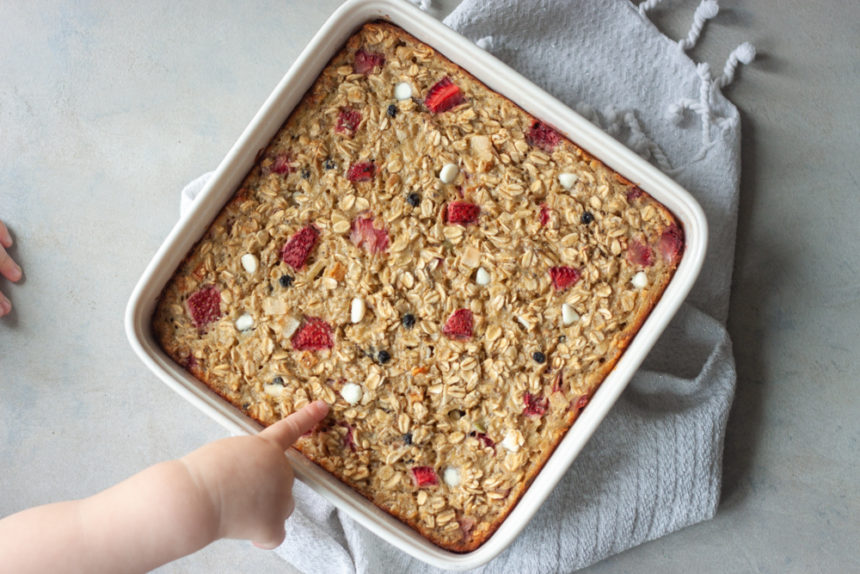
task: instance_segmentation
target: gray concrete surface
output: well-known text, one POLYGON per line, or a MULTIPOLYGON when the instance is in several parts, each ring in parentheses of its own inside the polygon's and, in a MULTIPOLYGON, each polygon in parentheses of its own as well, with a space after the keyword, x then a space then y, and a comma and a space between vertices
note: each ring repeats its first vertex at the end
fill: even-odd
MULTIPOLYGON (((123 333, 123 311, 134 283, 178 217, 178 190, 193 177, 216 166, 300 50, 339 1, 219 2, 32 2, 0 2, 0 214, 18 240, 12 252, 27 272, 21 285, 0 284, 15 304, 15 312, 0 323, 0 516, 40 503, 88 495, 163 459, 175 457, 226 433, 162 384, 134 356, 123 333)), ((727 92, 743 114, 743 169, 737 256, 730 320, 739 372, 738 390, 727 426, 722 504, 715 519, 645 544, 592 566, 586 572, 860 572, 859 368, 855 346, 860 337, 860 198, 858 191, 860 4, 853 0, 760 2, 723 0, 721 14, 708 26, 693 56, 719 69, 732 48, 746 39, 757 45, 760 57, 727 92)), ((222 541, 159 570, 163 572, 291 572, 278 557, 238 541, 222 541)), ((678 0, 655 9, 653 19, 672 38, 685 36, 696 1, 678 0)), ((435 2, 446 12, 458 1, 435 2)))

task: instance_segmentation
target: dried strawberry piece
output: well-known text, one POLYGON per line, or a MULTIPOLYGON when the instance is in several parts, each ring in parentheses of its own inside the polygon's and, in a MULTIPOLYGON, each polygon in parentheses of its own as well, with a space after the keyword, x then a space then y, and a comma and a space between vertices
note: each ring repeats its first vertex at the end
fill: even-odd
POLYGON ((639 187, 633 186, 627 193, 627 202, 632 202, 640 197, 645 193, 639 187))
POLYGON ((485 447, 494 447, 495 443, 488 435, 482 432, 472 430, 468 435, 476 438, 483 443, 485 447))
POLYGON ((429 466, 416 466, 411 469, 413 480, 417 487, 434 486, 438 484, 438 477, 434 469, 429 466))
POLYGON ((372 254, 384 253, 387 249, 389 244, 389 238, 386 228, 378 229, 373 226, 373 217, 359 217, 353 221, 350 234, 350 239, 356 246, 365 248, 372 254))
POLYGON ((560 135, 551 127, 539 121, 534 121, 527 136, 528 143, 548 153, 552 153, 555 148, 561 141, 560 135))
POLYGON ((319 232, 312 226, 306 226, 294 234, 284 246, 281 255, 283 261, 294 269, 298 270, 303 267, 308 256, 316 243, 319 232))
POLYGON ((481 211, 480 206, 466 202, 455 201, 448 204, 446 214, 448 223, 457 223, 465 225, 476 221, 481 211))
POLYGON ((336 132, 344 134, 351 137, 355 132, 362 120, 362 116, 360 112, 349 106, 342 106, 339 111, 337 122, 335 129, 336 132))
POLYGON ((525 407, 522 413, 528 416, 541 416, 545 414, 549 405, 549 400, 541 395, 533 395, 526 391, 524 398, 525 407))
POLYGON ((468 538, 475 525, 477 524, 477 521, 471 517, 465 516, 465 517, 458 519, 460 530, 462 534, 464 539, 468 538))
POLYGON ((578 398, 578 399, 574 405, 574 407, 577 411, 581 410, 588 404, 589 400, 589 396, 587 395, 583 395, 578 398))
POLYGON ((646 267, 650 267, 655 263, 653 250, 646 244, 636 239, 634 239, 629 242, 627 253, 627 259, 631 264, 646 267))
POLYGON ((196 327, 201 328, 210 323, 218 319, 221 315, 220 304, 221 300, 220 291, 214 286, 209 286, 200 289, 188 297, 187 302, 187 306, 193 322, 196 327))
POLYGON ((564 266, 558 266, 549 268, 549 273, 554 287, 556 291, 561 291, 575 284, 581 277, 580 272, 575 268, 564 266))
POLYGON ((550 219, 550 209, 545 203, 540 205, 540 222, 541 226, 546 226, 550 219))
POLYGON ((311 317, 306 319, 305 323, 301 326, 291 338, 291 342, 294 349, 300 351, 311 350, 316 351, 318 350, 329 349, 333 347, 333 335, 331 326, 321 318, 311 317))
POLYGON ((432 113, 442 113, 464 102, 465 99, 459 87, 451 81, 449 77, 445 77, 432 86, 425 97, 425 105, 432 113))
POLYGON ((374 72, 376 68, 381 68, 385 62, 385 58, 383 54, 365 51, 364 49, 360 49, 356 52, 353 67, 355 73, 364 74, 366 75, 374 72))
POLYGON ((346 422, 342 421, 337 424, 346 428, 347 430, 343 440, 344 446, 348 448, 353 451, 357 450, 356 449, 356 445, 353 434, 353 427, 346 422))
POLYGON ((684 237, 682 229, 675 224, 672 224, 662 233, 658 245, 658 249, 664 258, 672 263, 677 263, 683 250, 684 237))
POLYGON ((357 182, 369 181, 372 180, 376 173, 376 166, 374 162, 359 162, 359 163, 352 164, 348 170, 347 177, 350 181, 357 182))
POLYGON ((453 339, 466 339, 471 338, 473 326, 473 315, 471 310, 463 308, 455 311, 448 319, 443 329, 443 334, 453 339))
POLYGON ((291 164, 291 158, 289 154, 285 153, 282 153, 275 156, 271 167, 270 168, 271 172, 282 175, 293 172, 293 168, 291 164))

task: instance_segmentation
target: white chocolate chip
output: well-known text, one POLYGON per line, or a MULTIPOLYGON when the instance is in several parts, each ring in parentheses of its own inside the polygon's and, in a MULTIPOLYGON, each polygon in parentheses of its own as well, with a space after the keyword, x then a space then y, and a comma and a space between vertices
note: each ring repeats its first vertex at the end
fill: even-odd
POLYGON ((648 284, 648 279, 646 274, 644 271, 640 271, 634 275, 631 281, 632 285, 638 289, 645 288, 648 284))
POLYGON ((355 324, 359 323, 364 317, 366 310, 366 306, 364 300, 357 297, 352 299, 350 313, 351 322, 355 324))
POLYGON ((355 405, 361 400, 363 393, 362 388, 358 385, 354 383, 346 383, 341 390, 341 395, 348 404, 355 405))
POLYGON ((256 272, 258 268, 259 264, 258 258, 254 254, 248 253, 241 256, 241 263, 246 272, 252 274, 256 272))
POLYGON ((454 467, 447 467, 443 472, 443 480, 448 486, 455 487, 460 484, 460 472, 458 468, 454 467))
POLYGON ((579 320, 580 316, 576 312, 569 304, 566 303, 562 305, 562 317, 563 325, 568 326, 579 320))
POLYGON ((245 331, 250 329, 254 327, 254 319, 249 313, 245 313, 235 320, 235 325, 236 329, 240 331, 245 331))
POLYGON ((401 82, 396 85, 394 91, 394 98, 400 101, 410 99, 412 96, 412 89, 411 85, 407 82, 401 82))
POLYGON ((501 444, 506 449, 511 452, 517 452, 520 448, 524 441, 522 434, 515 430, 509 430, 501 444))
POLYGON ((475 280, 478 285, 485 286, 489 284, 491 280, 490 274, 487 270, 481 267, 477 271, 475 280))
POLYGON ((291 338, 300 325, 300 321, 292 316, 286 318, 284 325, 283 331, 283 335, 287 338, 291 338))
POLYGON ((575 174, 565 172, 567 173, 561 173, 558 177, 559 184, 566 190, 570 190, 575 184, 578 180, 578 176, 575 174))
POLYGON ((443 183, 448 184, 452 183, 456 178, 459 173, 459 167, 453 163, 449 163, 444 165, 439 174, 439 178, 443 183))

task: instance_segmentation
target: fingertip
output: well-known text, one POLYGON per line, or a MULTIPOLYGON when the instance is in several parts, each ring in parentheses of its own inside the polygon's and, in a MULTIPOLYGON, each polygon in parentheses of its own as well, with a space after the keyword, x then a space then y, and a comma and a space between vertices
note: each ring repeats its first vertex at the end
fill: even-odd
POLYGON ((13 240, 10 233, 4 223, 0 220, 0 243, 3 247, 8 248, 13 245, 13 240))
POLYGON ((12 306, 10 301, 0 292, 0 317, 4 316, 11 312, 12 306))
POLYGON ((285 528, 282 526, 279 533, 275 537, 270 540, 266 541, 254 541, 252 542, 255 547, 265 550, 273 550, 277 548, 284 542, 286 535, 285 528))

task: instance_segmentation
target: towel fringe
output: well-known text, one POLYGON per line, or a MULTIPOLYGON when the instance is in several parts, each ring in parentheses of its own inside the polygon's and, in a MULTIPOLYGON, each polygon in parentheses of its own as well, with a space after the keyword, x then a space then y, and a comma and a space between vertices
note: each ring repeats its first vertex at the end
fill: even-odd
POLYGON ((748 65, 755 59, 756 53, 755 47, 750 42, 744 42, 732 51, 727 60, 723 71, 723 75, 719 78, 718 82, 719 88, 724 88, 733 82, 737 68, 741 64, 748 65))
POLYGON ((413 4, 423 11, 429 11, 432 7, 432 0, 408 0, 413 4))
POLYGON ((696 9, 693 18, 693 22, 687 37, 678 42, 679 47, 685 52, 695 46, 702 32, 707 21, 716 17, 719 11, 719 5, 717 0, 703 0, 696 9))
POLYGON ((639 3, 638 10, 641 16, 645 16, 647 12, 651 10, 663 1, 661 0, 646 0, 640 4, 639 3))

